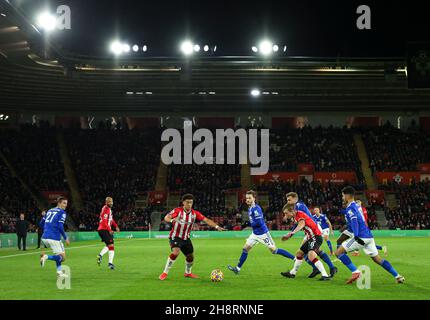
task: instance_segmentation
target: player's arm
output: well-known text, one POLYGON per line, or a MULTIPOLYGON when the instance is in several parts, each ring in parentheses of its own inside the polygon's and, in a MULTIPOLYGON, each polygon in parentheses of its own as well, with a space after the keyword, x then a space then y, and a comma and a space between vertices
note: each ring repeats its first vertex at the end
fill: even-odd
POLYGON ((114 219, 113 220, 112 218, 111 223, 115 229, 117 231, 115 232, 120 232, 120 230, 118 226, 118 225, 114 219))
POLYGON ((62 236, 67 244, 68 244, 69 246, 70 242, 64 229, 64 225, 66 217, 66 213, 65 215, 64 213, 58 222, 59 227, 59 231, 62 236))
POLYGON ((363 245, 365 244, 363 240, 358 236, 359 234, 358 220, 357 216, 357 212, 353 212, 353 213, 350 218, 350 225, 354 235, 354 239, 360 244, 363 245))
POLYGON ((290 232, 286 235, 281 238, 282 241, 288 240, 289 239, 295 234, 301 230, 305 227, 306 223, 304 219, 300 219, 297 224, 297 225, 294 230, 290 232))
POLYGON ((215 228, 218 231, 223 231, 227 230, 221 227, 212 220, 208 218, 204 217, 204 218, 205 219, 201 220, 211 227, 215 228))
POLYGON ((329 226, 330 234, 334 235, 333 234, 333 229, 332 225, 330 221, 330 220, 326 217, 325 216, 326 222, 329 226))
POLYGON ((174 209, 172 210, 167 214, 166 215, 164 219, 165 222, 170 223, 171 223, 173 219, 174 219, 178 216, 178 212, 174 209))

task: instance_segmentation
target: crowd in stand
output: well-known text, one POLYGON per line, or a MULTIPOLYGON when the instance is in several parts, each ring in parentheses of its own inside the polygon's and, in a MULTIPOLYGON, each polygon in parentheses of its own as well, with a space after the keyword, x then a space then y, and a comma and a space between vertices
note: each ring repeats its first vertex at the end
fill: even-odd
POLYGON ((398 203, 398 207, 392 208, 386 207, 385 210, 386 217, 388 221, 388 225, 390 229, 412 229, 416 230, 425 229, 430 229, 430 180, 425 180, 427 181, 415 182, 410 185, 402 185, 392 182, 385 186, 385 189, 394 192, 398 203))
POLYGON ((416 171, 419 163, 430 163, 430 135, 420 130, 415 126, 411 126, 406 132, 394 127, 389 123, 379 127, 362 129, 361 131, 368 155, 370 163, 370 167, 373 173, 379 171, 416 171))
POLYGON ((364 181, 360 162, 354 142, 351 129, 343 128, 336 128, 330 127, 326 128, 318 127, 313 128, 309 127, 297 129, 270 130, 270 171, 297 171, 298 164, 313 164, 315 171, 355 171, 360 184, 364 181))
POLYGON ((90 210, 98 211, 106 196, 113 196, 115 208, 119 212, 123 212, 133 210, 139 192, 153 190, 155 185, 156 171, 160 161, 160 142, 158 130, 117 130, 105 129, 91 130, 71 129, 64 131, 72 163, 78 182, 79 189, 85 203, 90 210))
MULTIPOLYGON (((37 192, 48 190, 60 190, 69 191, 59 150, 58 137, 60 133, 64 136, 85 208, 78 213, 71 205, 67 211, 79 230, 96 230, 100 214, 106 195, 114 198, 114 216, 122 230, 146 230, 149 226, 152 207, 137 209, 135 204, 140 192, 154 190, 156 174, 160 159, 160 129, 131 130, 105 127, 93 130, 71 129, 55 129, 44 123, 37 126, 24 125, 17 130, 1 130, 0 151, 14 167, 18 175, 25 178, 27 184, 37 192)), ((357 190, 363 190, 364 186, 360 163, 351 132, 347 129, 306 127, 302 129, 271 130, 270 162, 272 171, 296 171, 299 163, 312 163, 316 171, 355 171, 358 177, 357 190)), ((167 185, 170 192, 191 193, 195 196, 195 208, 209 217, 216 219, 230 230, 239 230, 247 226, 246 208, 232 209, 225 207, 229 189, 239 189, 241 185, 240 165, 221 165, 169 165, 168 170, 167 185)), ((413 127, 406 133, 387 125, 379 128, 362 131, 373 170, 414 170, 418 162, 430 162, 430 138, 413 127)), ((286 191, 295 191, 309 207, 319 206, 327 214, 336 230, 344 225, 344 217, 340 214, 342 185, 303 181, 299 183, 280 181, 265 182, 254 187, 261 194, 267 193, 266 218, 271 229, 282 229, 289 228, 280 220, 280 210, 284 204, 286 191)), ((407 229, 430 229, 430 181, 403 186, 393 182, 383 188, 395 193, 399 206, 391 209, 385 203, 368 199, 369 226, 373 229, 379 228, 376 218, 375 210, 385 210, 389 228, 407 229)), ((0 232, 13 232, 18 214, 24 211, 33 231, 39 211, 30 193, 23 188, 20 181, 10 173, 10 169, 0 159, 0 232)), ((199 224, 197 228, 204 231, 207 227, 199 224)), ((161 228, 168 229, 169 225, 162 223, 161 228)))
POLYGON ((187 193, 192 193, 197 200, 195 202, 195 209, 210 216, 219 215, 225 215, 229 213, 225 207, 225 190, 240 188, 240 165, 200 165, 192 164, 190 165, 170 165, 168 175, 168 185, 170 192, 175 191, 182 194, 187 193))

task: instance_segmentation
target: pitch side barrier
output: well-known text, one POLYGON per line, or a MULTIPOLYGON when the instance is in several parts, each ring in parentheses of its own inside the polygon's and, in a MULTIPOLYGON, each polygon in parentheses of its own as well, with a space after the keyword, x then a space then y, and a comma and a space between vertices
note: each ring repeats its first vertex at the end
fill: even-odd
MULTIPOLYGON (((249 229, 244 231, 227 231, 223 232, 213 231, 196 231, 192 232, 191 237, 194 239, 224 239, 245 238, 249 236, 251 232, 249 229)), ((124 231, 126 232, 115 233, 115 239, 167 239, 169 232, 165 231, 124 231)), ((373 230, 372 233, 376 238, 381 237, 430 237, 430 230, 373 230)), ((77 241, 84 241, 99 240, 98 232, 66 232, 72 242, 77 241)), ((8 234, 0 234, 0 248, 15 247, 17 246, 17 235, 12 233, 8 234)), ((37 245, 37 234, 33 233, 29 233, 27 237, 27 247, 31 248, 37 245)), ((274 238, 278 238, 287 233, 289 231, 271 231, 271 233, 274 238)), ((333 238, 336 238, 341 234, 336 230, 333 238)), ((295 237, 301 237, 299 235, 295 237)))

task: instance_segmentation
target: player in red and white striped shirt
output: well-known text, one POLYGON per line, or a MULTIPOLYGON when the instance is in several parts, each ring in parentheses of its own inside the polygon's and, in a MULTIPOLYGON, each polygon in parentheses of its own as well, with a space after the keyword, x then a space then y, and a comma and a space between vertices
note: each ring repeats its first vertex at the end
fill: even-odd
POLYGON ((185 277, 192 278, 197 278, 199 277, 191 272, 194 258, 193 252, 194 252, 193 246, 190 237, 190 233, 195 222, 198 221, 204 221, 205 223, 219 231, 223 231, 226 230, 219 226, 212 220, 207 218, 198 211, 192 209, 194 196, 190 194, 185 194, 182 198, 182 202, 183 206, 174 209, 166 215, 164 220, 169 223, 172 222, 172 228, 169 235, 170 246, 172 251, 168 258, 163 272, 159 277, 160 280, 165 280, 169 272, 181 250, 186 258, 185 277))
POLYGON ((113 218, 112 212, 113 200, 110 196, 105 199, 105 204, 101 210, 99 224, 98 228, 98 232, 102 242, 104 242, 106 246, 103 248, 97 257, 97 262, 100 267, 103 255, 109 252, 108 257, 108 267, 113 270, 114 268, 113 262, 114 256, 114 240, 113 236, 114 232, 111 226, 113 226, 118 233, 120 231, 117 224, 113 218))

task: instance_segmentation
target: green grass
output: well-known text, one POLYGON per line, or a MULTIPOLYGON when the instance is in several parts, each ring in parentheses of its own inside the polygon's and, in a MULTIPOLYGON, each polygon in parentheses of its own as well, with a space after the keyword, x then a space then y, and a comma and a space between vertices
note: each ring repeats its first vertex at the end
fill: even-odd
MULTIPOLYGON (((48 260, 44 269, 40 268, 38 250, 30 250, 25 254, 14 249, 0 249, 0 299, 201 299, 354 299, 430 299, 430 238, 378 238, 376 243, 388 245, 389 251, 388 259, 392 264, 406 279, 405 285, 397 285, 392 276, 361 253, 360 257, 352 257, 353 262, 357 265, 365 264, 371 267, 372 275, 371 290, 360 290, 354 285, 345 285, 345 281, 351 273, 339 262, 335 262, 340 271, 331 282, 322 282, 306 278, 311 269, 307 264, 303 265, 295 279, 287 279, 281 276, 279 272, 291 269, 292 261, 278 255, 271 255, 267 249, 260 245, 251 251, 240 275, 236 275, 227 270, 226 265, 236 263, 245 239, 193 239, 196 257, 193 272, 201 276, 201 279, 187 279, 183 278, 184 268, 184 256, 180 256, 170 272, 168 279, 163 282, 159 281, 158 277, 164 267, 169 250, 168 241, 164 239, 125 239, 116 241, 115 271, 108 270, 106 266, 106 256, 102 267, 97 267, 95 258, 103 244, 99 242, 76 242, 66 249, 68 259, 65 264, 72 268, 71 290, 59 290, 56 286, 55 264, 48 260), (209 278, 210 271, 220 267, 224 273, 224 281, 220 283, 212 283, 209 278)), ((296 237, 287 242, 276 241, 279 246, 293 252, 299 247, 300 237, 296 237)), ((322 249, 327 250, 326 243, 322 249)))

